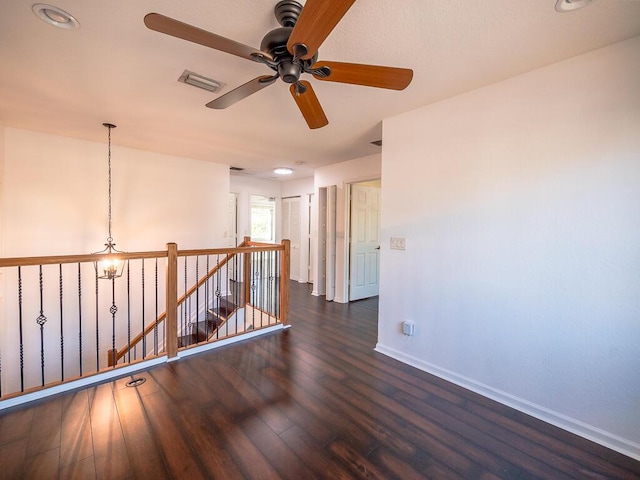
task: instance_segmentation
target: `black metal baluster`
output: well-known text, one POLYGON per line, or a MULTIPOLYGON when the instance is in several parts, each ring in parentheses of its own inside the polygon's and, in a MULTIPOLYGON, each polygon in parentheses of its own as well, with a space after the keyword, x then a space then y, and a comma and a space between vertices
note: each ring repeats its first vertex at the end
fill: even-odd
POLYGON ((64 381, 64 343, 63 320, 63 285, 62 264, 59 264, 59 282, 60 316, 60 344, 61 366, 61 381, 64 381))
POLYGON ((185 338, 190 338, 189 336, 191 332, 189 331, 190 327, 190 318, 187 322, 187 314, 188 304, 189 300, 186 295, 187 293, 187 268, 188 258, 186 255, 184 258, 184 293, 183 310, 184 318, 182 334, 188 336, 185 338))
POLYGON ((23 331, 23 320, 22 297, 22 283, 21 268, 19 265, 18 270, 18 298, 19 320, 19 340, 20 344, 19 349, 20 371, 21 388, 21 392, 24 392, 24 354, 23 331))
POLYGON ((195 282, 196 292, 195 290, 196 298, 196 343, 199 343, 200 337, 200 332, 199 328, 200 323, 199 306, 200 305, 199 300, 199 296, 200 288, 198 287, 199 277, 199 255, 196 255, 195 272, 195 282))
MULTIPOLYGON (((260 255, 259 271, 260 269, 259 282, 259 287, 258 294, 259 299, 258 301, 259 305, 260 326, 263 327, 263 312, 264 308, 265 288, 265 278, 264 274, 265 264, 265 257, 268 252, 260 252, 259 257, 260 255)), ((256 327, 254 323, 254 328, 256 327)))
MULTIPOLYGON (((276 273, 275 279, 277 285, 280 286, 281 282, 280 276, 281 272, 280 270, 281 262, 281 257, 283 254, 283 252, 279 252, 276 258, 276 263, 275 267, 276 273)), ((275 307, 276 315, 280 319, 280 302, 279 300, 282 293, 281 289, 278 287, 278 293, 275 307)))
MULTIPOLYGON (((158 307, 159 309, 158 302, 158 257, 156 257, 156 335, 160 334, 158 327, 161 325, 158 321, 158 307)), ((162 323, 162 342, 164 346, 164 351, 168 350, 166 345, 167 339, 167 323, 166 321, 162 323)))
POLYGON ((81 377, 83 373, 82 341, 82 293, 81 270, 81 265, 82 264, 78 263, 78 307, 79 329, 78 341, 79 343, 79 373, 81 377))
MULTIPOLYGON (((115 352, 116 350, 116 345, 115 341, 116 335, 116 319, 117 307, 115 301, 115 278, 111 278, 112 294, 112 304, 110 308, 110 312, 112 316, 112 351, 115 352)), ((117 367, 116 366, 115 357, 113 362, 113 368, 117 367)))
MULTIPOLYGON (((130 363, 131 338, 131 299, 130 295, 131 293, 130 286, 131 288, 130 281, 130 266, 131 260, 127 264, 127 345, 128 363, 130 363)), ((113 360, 115 360, 117 364, 117 358, 113 360)))
POLYGON ((272 313, 275 317, 278 301, 279 295, 279 291, 277 278, 275 273, 281 257, 280 256, 282 252, 278 251, 274 252, 274 261, 272 279, 273 290, 272 297, 272 313))
POLYGON ((268 263, 266 269, 266 281, 265 304, 265 310, 267 315, 267 319, 268 325, 270 322, 270 316, 272 311, 271 307, 272 291, 272 265, 274 254, 275 252, 272 251, 267 253, 268 259, 268 263))
POLYGON ((208 317, 209 317, 208 313, 209 303, 209 283, 210 279, 209 274, 209 267, 210 265, 209 260, 209 256, 207 253, 206 258, 206 265, 205 263, 206 270, 206 274, 204 286, 205 288, 205 306, 204 310, 205 332, 205 337, 208 341, 209 335, 209 321, 208 317))
POLYGON ((96 332, 95 330, 96 338, 96 371, 99 371, 99 311, 99 294, 98 273, 96 269, 95 278, 95 322, 96 332))
MULTIPOLYGON (((227 261, 225 265, 225 290, 226 296, 225 296, 227 303, 227 313, 225 322, 229 322, 229 317, 231 313, 229 310, 229 306, 230 298, 234 298, 230 294, 230 289, 231 285, 229 277, 229 260, 227 255, 227 261)), ((237 304, 233 301, 233 309, 235 309, 237 304)))
POLYGON ((155 311, 154 342, 154 349, 155 355, 158 355, 158 260, 156 256, 155 261, 155 311))
POLYGON ((262 253, 262 259, 260 267, 261 271, 260 292, 260 326, 263 327, 264 325, 264 319, 265 311, 267 307, 267 299, 268 277, 268 270, 270 259, 270 252, 266 251, 262 253))
POLYGON ((43 308, 44 308, 43 301, 43 275, 42 264, 39 267, 39 279, 40 301, 40 313, 36 320, 36 321, 40 327, 41 361, 41 383, 43 387, 45 384, 45 365, 44 342, 44 326, 48 318, 44 315, 43 308))
MULTIPOLYGON (((219 267, 216 273, 216 282, 215 280, 216 288, 216 292, 215 292, 218 303, 218 315, 216 319, 216 324, 220 322, 221 318, 220 316, 224 308, 225 316, 228 315, 228 307, 227 297, 222 296, 223 292, 222 285, 222 271, 219 267), (224 302, 224 307, 222 306, 224 302)), ((216 264, 219 265, 221 260, 220 259, 220 254, 216 254, 216 264)), ((219 330, 216 337, 219 338, 219 330)), ((229 317, 227 316, 227 321, 229 317)))
MULTIPOLYGON (((144 259, 142 259, 142 332, 146 331, 145 330, 145 268, 144 259)), ((142 341, 143 345, 143 351, 146 344, 146 337, 143 333, 142 341)), ((134 353, 134 360, 137 359, 137 344, 136 349, 134 353)), ((129 359, 130 362, 130 356, 129 359)))
MULTIPOLYGON (((257 281, 258 279, 256 273, 256 267, 257 257, 259 260, 258 252, 252 252, 252 263, 251 261, 252 269, 252 278, 251 291, 252 289, 251 295, 252 303, 251 301, 252 309, 252 313, 251 326, 255 328, 255 311, 257 300, 257 281)), ((246 329, 246 319, 245 321, 245 331, 246 329)))
POLYGON ((270 273, 272 257, 273 252, 267 251, 266 253, 265 251, 266 263, 264 266, 264 277, 263 285, 264 283, 263 303, 263 307, 261 311, 261 326, 264 326, 263 318, 266 314, 267 318, 267 326, 269 322, 269 309, 270 287, 270 273))

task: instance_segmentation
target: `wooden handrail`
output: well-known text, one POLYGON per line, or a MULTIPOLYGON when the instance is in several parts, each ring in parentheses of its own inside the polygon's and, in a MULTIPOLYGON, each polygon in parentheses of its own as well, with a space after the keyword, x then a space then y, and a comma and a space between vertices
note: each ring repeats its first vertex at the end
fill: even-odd
MULTIPOLYGON (((160 258, 167 257, 167 250, 160 251, 140 252, 125 252, 114 254, 99 253, 95 254, 70 255, 52 256, 26 257, 0 258, 0 268, 7 267, 48 265, 55 264, 82 263, 91 263, 99 261, 103 258, 117 256, 118 259, 125 260, 155 258, 160 258)), ((246 251, 247 247, 251 247, 254 252, 264 251, 283 250, 282 246, 265 243, 253 242, 246 244, 243 241, 238 247, 194 250, 180 250, 177 256, 216 255, 225 255, 229 253, 241 253, 246 251)))
MULTIPOLYGON (((5 267, 30 266, 34 266, 56 264, 79 263, 92 263, 98 261, 103 258, 113 255, 98 253, 100 254, 67 255, 61 256, 28 257, 0 258, 0 268, 5 267)), ((117 253, 117 258, 124 260, 134 259, 161 258, 167 256, 167 251, 152 251, 150 252, 137 252, 117 253)))

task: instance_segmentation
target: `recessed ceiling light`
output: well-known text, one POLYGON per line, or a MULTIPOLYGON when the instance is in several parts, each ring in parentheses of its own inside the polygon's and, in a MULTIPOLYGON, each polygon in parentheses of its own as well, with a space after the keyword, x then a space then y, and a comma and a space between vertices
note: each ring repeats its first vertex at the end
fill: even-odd
POLYGON ((77 29, 80 27, 79 23, 72 15, 57 7, 45 4, 34 4, 32 8, 33 13, 44 22, 59 28, 72 30, 77 29))
POLYGON ((557 0, 555 7, 555 10, 560 13, 565 13, 580 9, 587 6, 595 0, 557 0))
POLYGON ((274 173, 278 175, 289 175, 293 173, 293 171, 291 168, 283 167, 279 167, 274 169, 274 173))

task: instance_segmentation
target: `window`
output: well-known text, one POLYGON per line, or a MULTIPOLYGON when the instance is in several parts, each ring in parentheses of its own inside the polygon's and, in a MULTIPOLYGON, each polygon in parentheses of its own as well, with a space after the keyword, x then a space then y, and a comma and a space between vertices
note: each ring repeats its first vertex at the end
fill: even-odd
POLYGON ((253 241, 275 243, 275 210, 276 206, 275 202, 275 198, 258 195, 251 195, 251 238, 253 241))

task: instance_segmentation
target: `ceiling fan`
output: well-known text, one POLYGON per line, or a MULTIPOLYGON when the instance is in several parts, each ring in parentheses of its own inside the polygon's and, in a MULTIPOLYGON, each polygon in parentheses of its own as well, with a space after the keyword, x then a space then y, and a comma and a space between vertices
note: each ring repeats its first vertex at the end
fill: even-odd
POLYGON ((259 50, 157 13, 149 13, 144 18, 145 25, 150 29, 263 64, 274 70, 276 74, 260 76, 242 85, 206 104, 209 108, 224 109, 272 84, 279 78, 290 85, 290 91, 310 129, 320 128, 327 125, 328 121, 309 81, 299 79, 302 74, 309 74, 319 80, 398 90, 406 88, 412 80, 413 73, 410 69, 329 61, 318 61, 318 48, 356 0, 307 0, 304 7, 295 0, 280 0, 274 8, 275 16, 281 27, 267 33, 261 43, 259 50))

